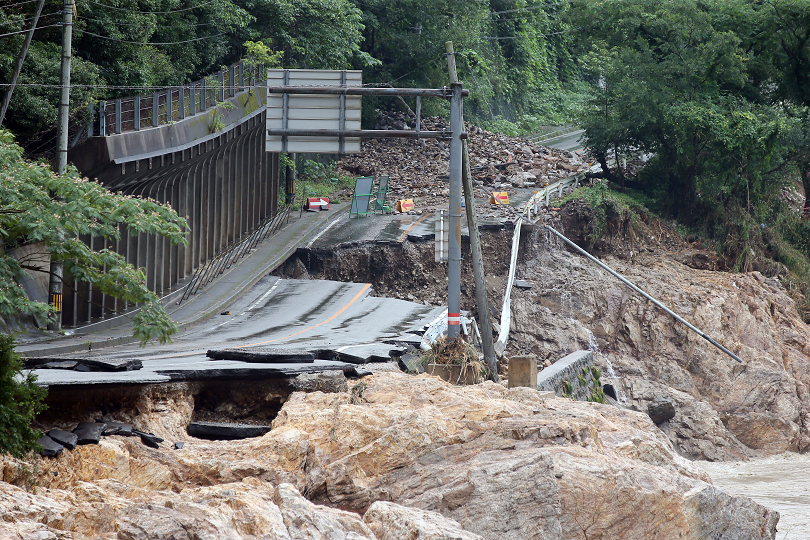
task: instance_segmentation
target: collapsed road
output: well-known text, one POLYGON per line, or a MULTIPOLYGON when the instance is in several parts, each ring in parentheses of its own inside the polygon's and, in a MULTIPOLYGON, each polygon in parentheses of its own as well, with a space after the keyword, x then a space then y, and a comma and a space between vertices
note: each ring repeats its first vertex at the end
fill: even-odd
MULTIPOLYGON (((219 316, 184 333, 171 344, 143 348, 128 346, 59 357, 64 362, 51 362, 52 369, 34 368, 39 384, 49 386, 100 384, 145 384, 195 379, 286 376, 330 370, 353 371, 356 364, 389 359, 405 351, 409 343, 419 342, 418 331, 441 315, 445 309, 397 299, 373 297, 371 284, 297 280, 266 276, 249 292, 219 316), (76 370, 67 359, 83 365, 100 358, 106 359, 110 365, 123 358, 131 362, 118 365, 141 365, 140 369, 110 371, 76 370)), ((31 362, 42 364, 32 357, 31 362)))

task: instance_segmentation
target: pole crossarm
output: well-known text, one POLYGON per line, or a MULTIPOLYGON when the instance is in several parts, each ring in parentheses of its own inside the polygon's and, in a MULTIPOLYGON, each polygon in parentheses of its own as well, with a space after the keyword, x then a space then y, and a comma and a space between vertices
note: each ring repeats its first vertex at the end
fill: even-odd
MULTIPOLYGON (((437 139, 450 140, 452 137, 452 132, 447 130, 437 131, 393 130, 332 130, 328 129, 312 130, 282 129, 267 129, 268 136, 309 136, 318 137, 322 136, 372 138, 396 138, 419 139, 437 139)), ((460 135, 460 139, 467 139, 468 133, 463 131, 460 135)))
MULTIPOLYGON (((453 97, 453 90, 449 87, 445 87, 438 89, 390 88, 339 87, 317 86, 270 86, 266 88, 268 94, 316 94, 339 95, 376 96, 402 96, 435 97, 441 98, 449 100, 453 97)), ((466 89, 462 91, 462 97, 467 97, 470 91, 466 89)))

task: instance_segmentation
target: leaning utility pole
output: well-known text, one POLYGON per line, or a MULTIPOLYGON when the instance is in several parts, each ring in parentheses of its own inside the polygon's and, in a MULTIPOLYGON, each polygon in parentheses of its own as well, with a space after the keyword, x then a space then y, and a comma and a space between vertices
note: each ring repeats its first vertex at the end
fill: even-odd
POLYGON ((462 145, 461 134, 463 127, 461 114, 462 94, 462 85, 457 82, 451 82, 450 86, 452 92, 450 118, 450 129, 452 136, 450 142, 449 185, 449 220, 448 287, 448 340, 452 340, 460 335, 460 312, 461 242, 461 165, 462 145))
MULTIPOLYGON (((70 87, 71 50, 73 15, 73 0, 63 0, 63 32, 60 83, 61 90, 58 114, 56 172, 58 176, 64 174, 67 164, 70 87)), ((47 326, 49 330, 60 330, 61 326, 62 304, 62 288, 63 268, 62 261, 54 258, 51 254, 49 289, 49 305, 53 307, 54 313, 47 326)))
POLYGON ((26 56, 44 4, 44 0, 39 0, 30 28, 26 34, 23 46, 17 60, 8 89, 5 94, 3 103, 0 109, 0 125, 1 127, 6 113, 18 78, 26 56))
MULTIPOLYGON (((495 354, 489 308, 485 286, 485 275, 479 229, 475 210, 467 140, 462 142, 462 179, 472 258, 472 266, 475 284, 482 343, 485 360, 490 370, 492 380, 498 381, 497 359, 495 354)), ((446 44, 446 50, 451 83, 457 83, 458 79, 454 56, 453 43, 449 40, 446 44)), ((463 124, 463 108, 462 110, 462 126, 463 124)))

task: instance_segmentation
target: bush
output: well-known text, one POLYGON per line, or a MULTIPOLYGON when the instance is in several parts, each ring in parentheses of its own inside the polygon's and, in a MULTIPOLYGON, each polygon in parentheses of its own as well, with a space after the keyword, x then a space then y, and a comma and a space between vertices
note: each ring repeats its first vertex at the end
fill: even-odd
POLYGON ((37 414, 47 408, 43 402, 48 391, 36 385, 36 376, 31 373, 23 374, 23 363, 14 351, 14 339, 10 336, 0 336, 0 452, 20 458, 30 451, 37 449, 36 440, 43 434, 30 426, 37 414))

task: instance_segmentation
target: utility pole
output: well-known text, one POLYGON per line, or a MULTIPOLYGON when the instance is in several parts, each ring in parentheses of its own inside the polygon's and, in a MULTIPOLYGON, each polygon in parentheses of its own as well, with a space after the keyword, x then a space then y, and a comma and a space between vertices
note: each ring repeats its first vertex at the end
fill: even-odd
MULTIPOLYGON (((468 143, 465 139, 462 143, 462 180, 472 256, 472 266, 475 284, 482 343, 485 360, 490 370, 492 380, 498 382, 498 372, 497 359, 494 348, 489 308, 485 285, 485 276, 480 236, 475 208, 468 149, 468 143)), ((446 44, 446 50, 451 83, 457 83, 458 79, 454 56, 453 43, 449 40, 446 44)), ((462 110, 462 126, 463 124, 463 108, 462 110)))
POLYGON ((10 85, 4 97, 4 101, 0 110, 0 125, 1 127, 12 96, 15 85, 23 64, 41 13, 44 4, 44 0, 39 0, 31 26, 26 35, 23 46, 19 55, 11 78, 10 85))
MULTIPOLYGON (((64 175, 67 164, 68 140, 69 105, 70 101, 70 75, 72 50, 73 0, 63 0, 63 27, 60 84, 61 89, 58 115, 56 171, 57 175, 64 175)), ((54 313, 47 326, 48 330, 58 331, 61 327, 62 307, 63 264, 61 260, 55 259, 51 254, 49 288, 49 305, 53 307, 54 313)))
POLYGON ((452 90, 450 120, 451 133, 449 174, 450 178, 449 203, 449 239, 448 274, 448 340, 452 340, 458 337, 460 333, 460 311, 461 243, 461 160, 462 148, 461 133, 463 129, 461 108, 462 100, 462 85, 457 82, 449 84, 452 90))

